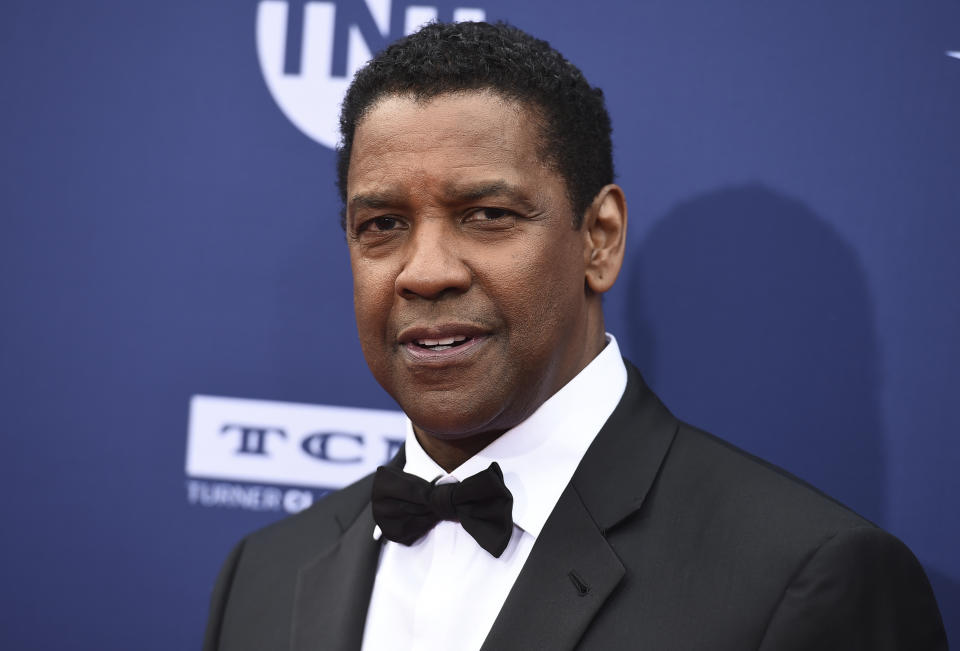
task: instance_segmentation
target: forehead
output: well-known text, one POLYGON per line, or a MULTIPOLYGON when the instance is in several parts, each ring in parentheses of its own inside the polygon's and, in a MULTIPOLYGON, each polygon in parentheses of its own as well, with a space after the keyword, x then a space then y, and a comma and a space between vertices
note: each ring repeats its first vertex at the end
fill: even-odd
MULTIPOLYGON (((368 111, 356 128, 352 149, 347 183, 351 196, 361 185, 406 182, 414 180, 455 182, 462 177, 495 172, 502 177, 519 177, 543 174, 547 169, 539 154, 538 140, 540 126, 533 111, 521 104, 489 91, 469 91, 441 95, 424 101, 405 95, 391 95, 381 99, 368 111)), ((507 178, 516 183, 520 178, 507 178)))

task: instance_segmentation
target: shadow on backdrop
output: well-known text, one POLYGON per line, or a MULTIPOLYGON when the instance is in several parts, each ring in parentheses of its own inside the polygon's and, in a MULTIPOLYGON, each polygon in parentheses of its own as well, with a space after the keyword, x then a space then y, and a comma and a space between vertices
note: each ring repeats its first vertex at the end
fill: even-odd
POLYGON ((800 476, 873 521, 882 524, 885 505, 885 463, 879 397, 880 373, 872 303, 865 273, 856 252, 834 229, 804 204, 759 184, 719 189, 680 203, 652 227, 628 269, 630 331, 627 348, 651 385, 678 417, 716 434, 800 476))

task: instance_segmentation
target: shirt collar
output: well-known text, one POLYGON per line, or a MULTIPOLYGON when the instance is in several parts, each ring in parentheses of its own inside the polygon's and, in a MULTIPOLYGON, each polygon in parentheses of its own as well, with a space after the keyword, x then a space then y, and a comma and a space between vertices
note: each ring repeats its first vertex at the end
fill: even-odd
POLYGON ((513 518, 515 524, 536 538, 590 445, 619 402, 626 388, 627 374, 616 339, 608 333, 606 347, 583 370, 540 406, 530 417, 505 433, 450 473, 446 473, 421 447, 408 420, 405 445, 406 459, 404 471, 430 481, 436 480, 440 483, 462 480, 485 469, 494 461, 500 465, 504 475, 504 482, 514 497, 513 518))

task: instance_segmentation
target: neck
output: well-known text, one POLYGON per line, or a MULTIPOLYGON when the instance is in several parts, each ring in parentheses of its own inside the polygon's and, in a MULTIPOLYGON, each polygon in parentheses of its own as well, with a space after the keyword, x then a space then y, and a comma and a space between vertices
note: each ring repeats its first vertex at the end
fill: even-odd
MULTIPOLYGON (((444 471, 450 473, 502 435, 507 429, 502 428, 465 436, 449 438, 430 433, 413 423, 414 433, 421 447, 444 471)), ((592 343, 582 361, 555 390, 558 390, 581 371, 601 352, 606 344, 601 313, 600 319, 599 334, 591 339, 592 343)), ((550 398, 551 394, 543 396, 541 401, 550 398)), ((527 415, 535 410, 534 407, 527 415)))

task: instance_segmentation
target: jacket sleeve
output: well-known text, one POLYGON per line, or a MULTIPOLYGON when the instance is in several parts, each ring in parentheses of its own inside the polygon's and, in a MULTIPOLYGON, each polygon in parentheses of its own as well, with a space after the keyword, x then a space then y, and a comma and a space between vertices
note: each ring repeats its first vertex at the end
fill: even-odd
POLYGON ((241 540, 232 550, 222 566, 212 591, 207 624, 204 640, 203 651, 218 651, 220 647, 220 640, 223 621, 233 581, 245 541, 241 540))
POLYGON ((863 526, 839 532, 822 544, 797 572, 786 588, 769 622, 760 647, 760 651, 895 651, 947 651, 947 643, 943 624, 931 587, 920 564, 907 547, 894 537, 875 527, 863 526))

